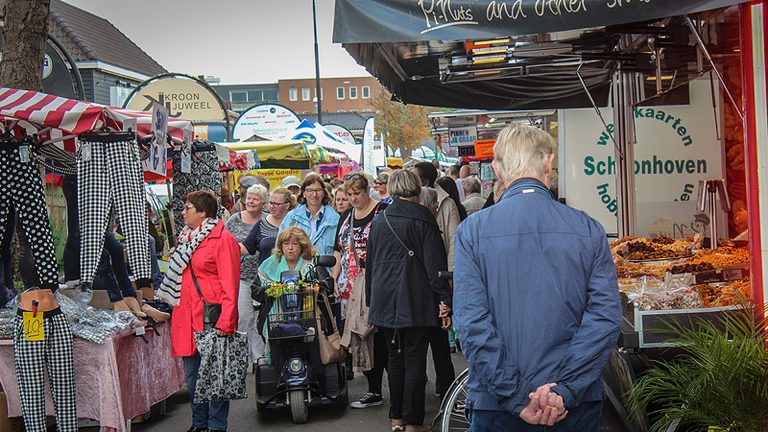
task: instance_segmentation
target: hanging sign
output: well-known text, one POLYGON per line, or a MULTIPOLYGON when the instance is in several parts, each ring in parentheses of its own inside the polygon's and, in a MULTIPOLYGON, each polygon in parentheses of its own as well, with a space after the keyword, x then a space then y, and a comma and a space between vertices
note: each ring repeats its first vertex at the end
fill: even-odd
POLYGON ((363 168, 365 172, 376 177, 375 156, 374 129, 374 118, 371 117, 367 119, 364 130, 363 144, 364 152, 363 168))
POLYGON ((124 108, 142 111, 149 111, 156 102, 167 109, 169 117, 180 118, 192 121, 226 121, 226 112, 217 94, 204 82, 189 76, 178 74, 169 74, 152 78, 139 85, 128 97, 124 103, 124 108))
POLYGON ((463 127, 451 128, 449 130, 449 147, 455 147, 472 146, 477 139, 477 126, 467 126, 463 127))
POLYGON ((234 140, 243 140, 255 135, 272 140, 278 140, 290 134, 298 127, 301 122, 298 116, 290 109, 281 105, 275 104, 261 104, 250 108, 241 114, 234 126, 233 133, 234 140))
POLYGON ((327 124, 323 125, 326 129, 332 133, 341 140, 347 143, 352 144, 357 144, 357 143, 351 131, 345 127, 335 124, 327 124))
POLYGON ((168 115, 168 110, 160 104, 155 103, 152 107, 152 124, 153 138, 149 150, 149 158, 144 161, 144 170, 152 172, 162 176, 166 176, 167 162, 166 143, 167 137, 168 115))
POLYGON ((486 139, 482 140, 478 140, 474 141, 475 157, 482 159, 492 159, 494 156, 493 147, 496 141, 495 139, 486 139))
MULTIPOLYGON (((722 148, 715 129, 716 124, 711 103, 712 99, 709 81, 700 79, 690 82, 690 105, 640 106, 632 108, 638 140, 634 147, 637 221, 636 234, 642 236, 665 235, 674 238, 689 237, 707 230, 710 223, 708 216, 696 209, 696 202, 699 180, 718 179, 724 176, 722 148)), ((559 110, 560 142, 560 194, 566 198, 568 205, 586 212, 600 222, 608 233, 617 233, 617 224, 618 202, 616 184, 617 165, 613 141, 593 109, 559 110)), ((610 121, 612 113, 610 108, 602 111, 603 117, 610 121)), ((608 123, 608 130, 614 133, 614 124, 608 123)), ((720 223, 719 227, 727 227, 727 223, 720 223)), ((721 98, 716 93, 715 101, 721 98)))
POLYGON ((181 172, 187 174, 191 174, 191 161, 192 141, 192 137, 193 131, 186 129, 188 130, 184 130, 184 135, 181 150, 181 172))

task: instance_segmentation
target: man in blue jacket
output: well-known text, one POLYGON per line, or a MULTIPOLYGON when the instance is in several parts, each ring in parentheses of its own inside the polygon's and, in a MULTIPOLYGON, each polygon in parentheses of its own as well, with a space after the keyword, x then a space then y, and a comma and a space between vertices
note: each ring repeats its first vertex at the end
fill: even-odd
POLYGON ((496 205, 473 214, 460 225, 455 242, 454 318, 470 370, 468 386, 467 411, 472 431, 539 431, 544 426, 555 426, 547 430, 589 432, 599 430, 603 396, 601 372, 617 340, 620 322, 620 305, 616 272, 604 230, 600 224, 586 214, 557 202, 548 190, 555 143, 548 134, 534 127, 519 125, 506 128, 499 134, 494 149, 493 169, 507 189, 496 205))

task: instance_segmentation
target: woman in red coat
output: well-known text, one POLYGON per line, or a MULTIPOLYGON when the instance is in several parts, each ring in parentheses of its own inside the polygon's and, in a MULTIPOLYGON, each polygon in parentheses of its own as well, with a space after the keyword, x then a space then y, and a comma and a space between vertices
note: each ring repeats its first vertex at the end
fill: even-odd
MULTIPOLYGON (((237 329, 238 315, 237 306, 240 272, 240 247, 235 237, 224 228, 223 222, 217 219, 218 202, 211 192, 197 191, 186 195, 183 216, 185 226, 178 240, 177 248, 170 260, 170 267, 157 295, 174 306, 171 328, 173 356, 182 357, 191 401, 194 397, 201 357, 197 351, 193 333, 204 330, 203 315, 203 302, 221 304, 221 314, 214 326, 218 336, 230 335, 237 329), (199 285, 204 301, 198 293, 192 275, 193 271, 199 285)), ((226 431, 229 401, 216 401, 207 403, 192 403, 192 426, 189 432, 216 431, 226 431)))

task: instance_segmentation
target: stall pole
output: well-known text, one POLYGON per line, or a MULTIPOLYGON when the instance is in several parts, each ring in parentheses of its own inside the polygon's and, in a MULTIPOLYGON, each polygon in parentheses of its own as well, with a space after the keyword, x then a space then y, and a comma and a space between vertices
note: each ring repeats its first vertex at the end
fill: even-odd
POLYGON ((768 44, 768 32, 765 15, 768 10, 768 1, 762 0, 740 5, 741 33, 741 55, 744 102, 745 106, 745 136, 746 174, 748 195, 747 202, 749 216, 750 252, 751 275, 753 300, 756 305, 762 306, 768 297, 768 290, 762 281, 768 270, 768 232, 761 227, 761 221, 768 221, 768 154, 768 96, 766 92, 766 48, 768 44))
POLYGON ((612 90, 616 145, 615 148, 617 192, 618 214, 618 232, 620 236, 634 235, 636 227, 636 203, 634 161, 634 145, 636 141, 633 108, 637 101, 637 91, 632 73, 625 72, 619 67, 614 77, 612 90))

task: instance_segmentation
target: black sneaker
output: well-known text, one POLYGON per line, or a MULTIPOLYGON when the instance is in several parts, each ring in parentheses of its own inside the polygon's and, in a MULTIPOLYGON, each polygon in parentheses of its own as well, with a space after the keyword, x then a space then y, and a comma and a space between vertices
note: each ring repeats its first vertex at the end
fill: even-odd
POLYGON ((191 427, 186 431, 189 432, 208 432, 208 428, 203 428, 191 427))
POLYGON ((374 406, 378 406, 383 404, 383 399, 381 395, 372 393, 367 393, 358 400, 351 403, 351 408, 360 409, 369 407, 374 406))

